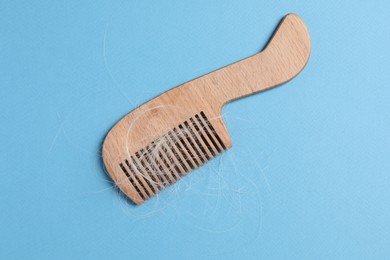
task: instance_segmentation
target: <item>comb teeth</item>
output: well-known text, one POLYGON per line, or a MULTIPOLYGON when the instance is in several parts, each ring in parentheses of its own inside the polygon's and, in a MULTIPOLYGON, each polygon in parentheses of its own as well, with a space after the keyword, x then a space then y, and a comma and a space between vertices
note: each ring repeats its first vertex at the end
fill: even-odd
POLYGON ((211 160, 224 151, 226 147, 203 111, 178 125, 158 139, 136 152, 119 164, 120 167, 138 194, 143 200, 147 200, 166 187, 174 183, 188 173, 211 160))

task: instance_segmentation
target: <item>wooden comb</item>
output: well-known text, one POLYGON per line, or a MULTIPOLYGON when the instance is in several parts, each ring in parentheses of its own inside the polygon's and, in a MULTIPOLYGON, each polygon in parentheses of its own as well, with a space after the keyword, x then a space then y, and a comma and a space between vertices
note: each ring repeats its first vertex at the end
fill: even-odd
POLYGON ((297 15, 289 14, 281 22, 267 46, 262 52, 181 85, 166 92, 135 109, 119 121, 108 133, 103 145, 103 161, 108 172, 118 187, 136 204, 141 204, 178 180, 194 169, 201 166, 233 145, 221 116, 221 112, 223 105, 233 100, 280 85, 290 80, 298 74, 306 65, 310 55, 311 45, 308 31, 304 23, 297 15))

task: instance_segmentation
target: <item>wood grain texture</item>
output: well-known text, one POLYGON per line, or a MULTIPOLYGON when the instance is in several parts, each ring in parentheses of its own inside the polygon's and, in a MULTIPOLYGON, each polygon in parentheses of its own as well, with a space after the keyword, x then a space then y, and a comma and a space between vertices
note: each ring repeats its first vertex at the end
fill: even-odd
POLYGON ((309 34, 304 22, 295 14, 289 14, 282 21, 267 46, 262 52, 181 85, 164 93, 132 111, 119 121, 108 133, 103 145, 103 158, 106 169, 119 188, 136 204, 141 204, 164 188, 174 183, 189 172, 205 163, 232 146, 229 135, 221 116, 221 112, 223 105, 233 100, 265 90, 282 84, 294 78, 305 66, 310 56, 311 46, 309 34))

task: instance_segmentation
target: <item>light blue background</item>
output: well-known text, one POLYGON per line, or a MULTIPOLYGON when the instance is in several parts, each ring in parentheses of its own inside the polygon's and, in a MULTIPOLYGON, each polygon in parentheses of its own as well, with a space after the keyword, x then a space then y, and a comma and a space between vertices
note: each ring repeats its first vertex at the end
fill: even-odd
POLYGON ((252 0, 225 1, 25 1, 1 0, 0 5, 0 147, 1 178, 0 187, 0 259, 322 259, 390 259, 390 34, 389 1, 259 1, 252 0), (105 135, 113 124, 128 112, 153 97, 179 84, 256 53, 262 49, 282 17, 291 12, 301 15, 308 25, 312 40, 312 54, 308 66, 295 80, 281 87, 231 103, 224 108, 223 114, 233 142, 232 149, 139 208, 129 204, 113 186, 102 167, 101 144, 105 135))

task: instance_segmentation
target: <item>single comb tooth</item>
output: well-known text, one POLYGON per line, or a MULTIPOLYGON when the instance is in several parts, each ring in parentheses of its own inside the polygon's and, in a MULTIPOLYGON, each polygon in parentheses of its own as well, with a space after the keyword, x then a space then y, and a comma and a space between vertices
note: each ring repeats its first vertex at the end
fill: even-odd
POLYGON ((178 148, 174 145, 173 145, 169 137, 169 132, 167 136, 166 135, 167 142, 170 152, 171 152, 175 155, 173 156, 179 163, 179 164, 184 171, 183 174, 184 175, 188 174, 186 173, 192 171, 191 167, 189 166, 187 162, 184 158, 181 152, 176 150, 178 148))
POLYGON ((174 174, 177 180, 179 180, 181 177, 181 171, 178 166, 178 165, 173 159, 173 158, 172 154, 167 151, 170 150, 166 148, 166 144, 163 144, 162 147, 163 155, 165 154, 166 159, 168 159, 168 161, 167 161, 170 167, 169 167, 174 174))
POLYGON ((141 156, 137 151, 135 154, 142 166, 146 171, 148 175, 145 179, 150 187, 153 191, 153 192, 158 193, 160 192, 157 186, 156 186, 158 178, 155 177, 153 171, 151 171, 149 167, 150 167, 149 163, 147 161, 147 157, 148 155, 144 149, 142 149, 140 150, 141 156))
POLYGON ((204 165, 202 161, 194 150, 187 137, 187 133, 184 131, 182 126, 181 125, 177 126, 179 127, 180 131, 177 131, 174 127, 174 131, 176 130, 179 139, 193 160, 199 167, 204 165))
MULTIPOLYGON (((207 148, 213 156, 214 157, 219 155, 218 149, 215 148, 212 143, 202 126, 199 126, 193 118, 190 118, 190 120, 198 133, 205 144, 207 148)), ((197 116, 196 114, 195 117, 197 116)))
POLYGON ((119 165, 122 170, 125 174, 132 185, 140 197, 141 197, 142 201, 146 199, 145 198, 143 194, 139 188, 138 187, 133 178, 133 177, 127 170, 123 164, 124 163, 120 163, 119 165))
POLYGON ((203 111, 200 112, 200 113, 203 118, 208 126, 212 132, 213 134, 216 138, 221 146, 222 146, 223 150, 226 150, 226 147, 220 138, 218 134, 215 130, 211 123, 208 119, 206 115, 205 115, 203 111))
MULTIPOLYGON (((131 159, 134 166, 135 166, 134 173, 135 178, 137 179, 141 186, 144 190, 148 197, 147 199, 154 196, 154 194, 150 187, 149 186, 146 179, 145 179, 144 169, 141 168, 141 165, 140 167, 132 156, 130 156, 131 159)), ((125 161, 128 167, 131 168, 131 166, 127 159, 126 161, 125 161)))
MULTIPOLYGON (((184 123, 191 135, 195 141, 196 144, 201 151, 202 152, 202 156, 205 158, 206 162, 211 160, 214 159, 213 155, 209 152, 207 148, 205 149, 204 147, 206 146, 200 136, 197 130, 194 131, 193 126, 191 126, 186 120, 184 123)), ((191 117, 190 120, 192 119, 191 117)))
POLYGON ((195 116, 198 121, 202 127, 202 129, 206 132, 206 136, 207 135, 218 152, 218 153, 222 153, 223 151, 223 149, 218 142, 213 136, 212 131, 203 119, 197 115, 195 116))
POLYGON ((141 193, 144 200, 148 200, 149 198, 149 197, 144 186, 141 182, 137 176, 136 172, 135 171, 131 166, 128 160, 126 158, 125 163, 125 164, 130 171, 129 172, 135 184, 136 184, 135 187, 137 187, 140 193, 141 193))
POLYGON ((187 164, 190 167, 187 169, 191 169, 188 171, 192 171, 192 169, 196 169, 197 167, 196 163, 194 162, 189 154, 187 154, 187 152, 181 143, 175 135, 170 131, 168 134, 169 138, 171 139, 173 143, 176 147, 178 151, 178 154, 182 156, 184 158, 183 162, 187 164))

